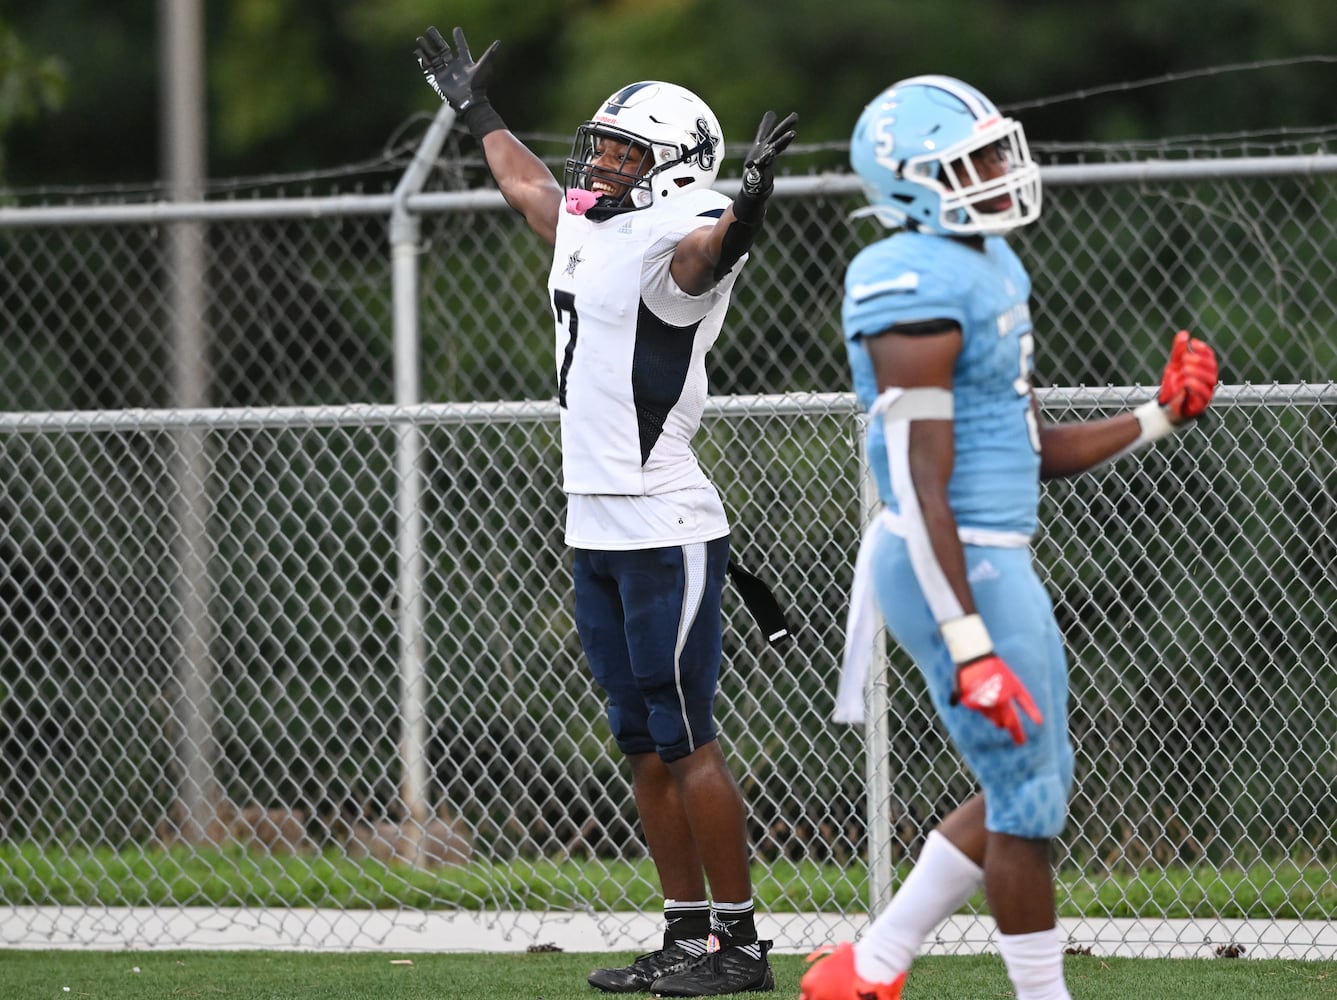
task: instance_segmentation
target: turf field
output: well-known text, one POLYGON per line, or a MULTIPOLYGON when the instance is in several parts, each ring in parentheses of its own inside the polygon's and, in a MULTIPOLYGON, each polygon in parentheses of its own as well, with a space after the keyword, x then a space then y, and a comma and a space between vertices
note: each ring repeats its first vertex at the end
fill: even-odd
MULTIPOLYGON (((0 996, 7 1000, 285 1000, 300 998, 338 998, 342 1000, 590 1000, 604 996, 586 985, 585 976, 592 967, 633 955, 592 953, 428 954, 154 951, 0 950, 0 996)), ((1163 1000, 1309 1000, 1337 998, 1337 962, 1231 959, 1113 959, 1071 954, 1066 960, 1069 986, 1074 1000, 1128 1000, 1135 997, 1163 1000)), ((1005 1000, 1013 995, 999 959, 984 957, 925 957, 918 962, 907 984, 903 1000, 1005 1000)), ((776 998, 795 998, 805 959, 797 955, 772 956, 777 978, 776 998)))

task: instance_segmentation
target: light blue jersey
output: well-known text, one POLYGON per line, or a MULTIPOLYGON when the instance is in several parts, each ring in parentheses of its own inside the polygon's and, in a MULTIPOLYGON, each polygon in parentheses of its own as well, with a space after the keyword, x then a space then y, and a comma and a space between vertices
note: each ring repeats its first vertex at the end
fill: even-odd
MULTIPOLYGON (((878 389, 865 340, 897 324, 949 319, 961 327, 964 344, 954 370, 955 459, 948 499, 961 528, 1032 535, 1036 527, 1039 498, 1039 440, 1030 406, 1033 340, 1029 309, 1030 277, 1018 258, 1002 237, 986 238, 983 253, 962 241, 903 230, 860 251, 847 270, 842 318, 855 391, 865 410, 876 400, 878 389)), ((872 420, 868 430, 868 457, 881 499, 894 512, 897 506, 891 486, 882 421, 872 420)))
POLYGON ((985 792, 987 829, 1027 838, 1055 837, 1063 828, 1073 769, 1073 753, 1067 730, 1067 667, 1061 636, 1027 544, 1036 527, 1039 501, 1039 438, 1031 403, 1033 337, 1028 305, 1030 279, 1018 258, 1001 237, 986 238, 983 252, 963 240, 901 231, 863 250, 850 265, 846 279, 843 319, 855 390, 867 410, 879 395, 867 342, 896 325, 948 319, 960 327, 964 341, 953 371, 954 460, 947 497, 956 519, 973 600, 997 652, 1030 693, 1044 717, 1039 726, 1026 723, 1027 741, 1020 746, 982 714, 950 701, 958 670, 940 634, 943 619, 961 610, 940 570, 927 573, 924 559, 934 560, 917 511, 902 518, 891 476, 906 475, 904 457, 889 457, 884 421, 871 419, 867 439, 869 463, 885 508, 867 536, 871 580, 887 629, 921 669, 938 713, 985 792))

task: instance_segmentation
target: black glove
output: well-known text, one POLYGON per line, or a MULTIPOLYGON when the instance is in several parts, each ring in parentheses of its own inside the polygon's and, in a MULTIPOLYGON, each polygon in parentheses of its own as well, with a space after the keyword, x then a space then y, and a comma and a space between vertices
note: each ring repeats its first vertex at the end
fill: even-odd
POLYGON ((777 126, 775 113, 768 111, 762 118, 753 147, 745 159, 740 192, 734 202, 734 213, 739 220, 750 226, 759 226, 764 215, 766 201, 773 189, 775 159, 794 140, 798 115, 792 112, 777 126))
POLYGON ((462 28, 456 27, 453 32, 455 45, 454 52, 434 25, 416 40, 416 56, 426 80, 442 100, 448 103, 460 115, 474 105, 487 102, 486 86, 492 71, 491 57, 500 45, 495 40, 478 61, 473 60, 462 28))
POLYGON ((761 121, 754 144, 745 161, 742 182, 742 192, 752 198, 764 199, 769 196, 773 188, 774 162, 777 156, 790 145, 796 134, 794 127, 798 121, 797 113, 791 113, 776 126, 776 115, 768 110, 761 121))
POLYGON ((736 222, 729 227, 721 241, 720 258, 714 270, 714 277, 717 282, 748 252, 760 230, 765 214, 767 201, 773 189, 775 159, 795 138, 796 113, 791 113, 777 126, 775 112, 767 111, 761 121, 753 147, 745 159, 741 187, 731 206, 736 222))

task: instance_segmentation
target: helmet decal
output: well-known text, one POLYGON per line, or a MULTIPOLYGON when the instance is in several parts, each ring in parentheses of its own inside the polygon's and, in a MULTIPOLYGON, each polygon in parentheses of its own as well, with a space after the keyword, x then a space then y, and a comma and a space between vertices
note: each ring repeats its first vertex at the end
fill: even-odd
POLYGON ((917 83, 944 91, 967 108, 972 116, 978 120, 998 115, 997 109, 980 92, 958 80, 947 76, 931 74, 909 79, 906 83, 917 83))
POLYGON ((603 110, 604 115, 615 116, 624 109, 630 98, 643 89, 654 84, 651 82, 640 82, 627 85, 609 98, 603 110))
POLYGON ((697 117, 695 125, 695 129, 689 133, 698 142, 694 150, 696 163, 703 169, 709 169, 715 165, 716 151, 720 143, 720 137, 712 132, 709 122, 703 117, 697 117))

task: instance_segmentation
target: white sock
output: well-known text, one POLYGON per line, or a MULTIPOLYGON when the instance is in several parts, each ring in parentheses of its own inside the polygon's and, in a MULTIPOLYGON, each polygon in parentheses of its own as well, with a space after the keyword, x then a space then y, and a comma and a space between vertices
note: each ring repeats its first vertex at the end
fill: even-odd
POLYGON ((908 970, 926 937, 945 919, 957 911, 982 885, 984 871, 937 830, 930 833, 915 865, 886 908, 874 921, 854 948, 856 972, 869 982, 889 982, 908 970))
POLYGON ((1017 935, 998 934, 997 938, 1000 951, 1016 993, 1017 1000, 1072 1000, 1064 982, 1062 942, 1057 927, 1047 930, 1017 935))

